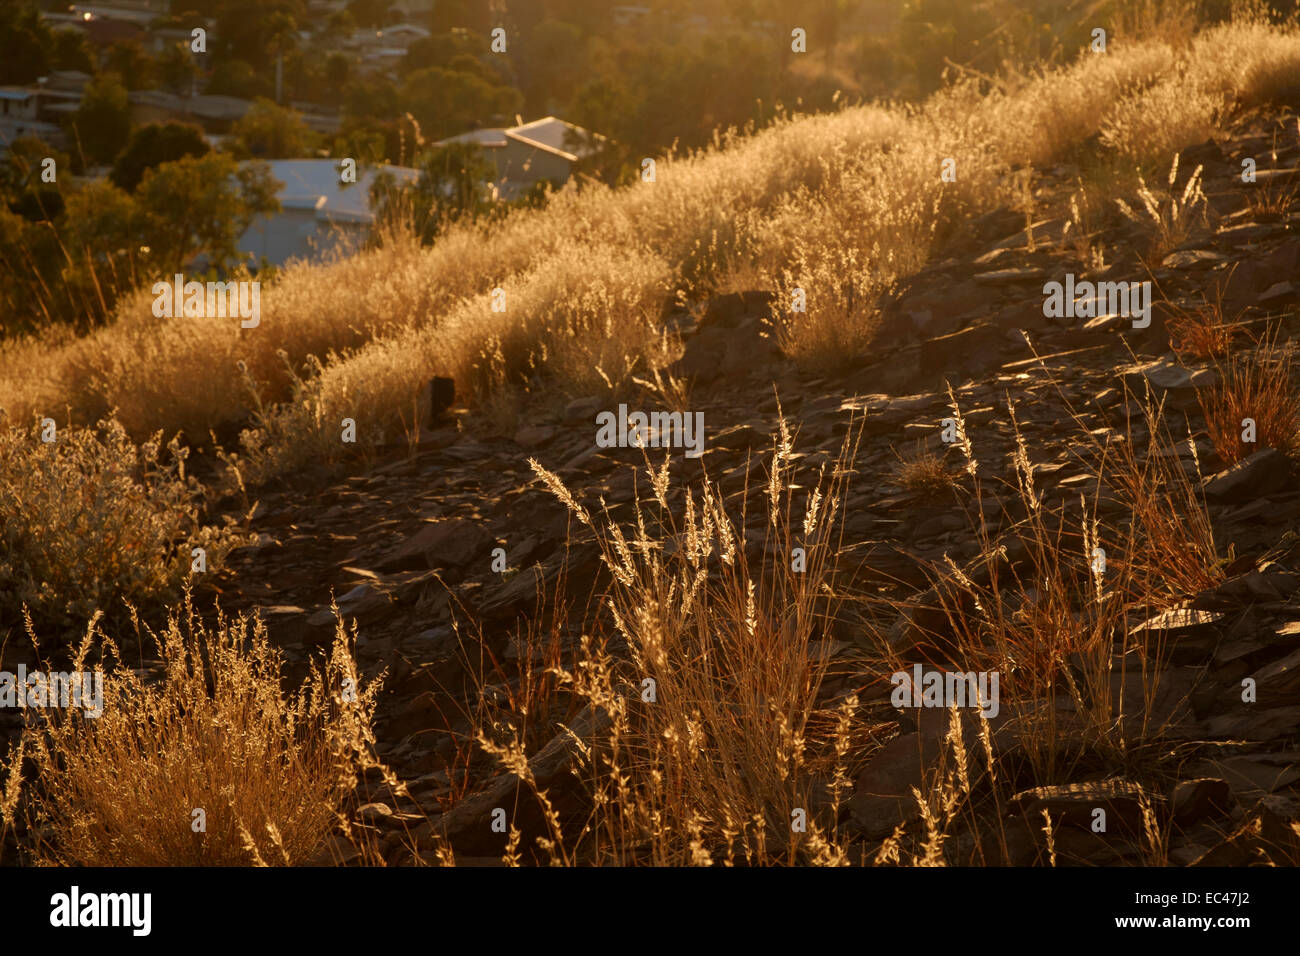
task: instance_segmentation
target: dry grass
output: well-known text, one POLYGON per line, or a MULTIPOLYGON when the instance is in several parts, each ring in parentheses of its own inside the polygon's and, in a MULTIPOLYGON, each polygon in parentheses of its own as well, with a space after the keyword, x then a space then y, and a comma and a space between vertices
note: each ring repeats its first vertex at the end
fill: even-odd
POLYGON ((1150 189, 1143 177, 1139 174, 1138 198, 1141 204, 1141 212, 1136 212, 1124 199, 1116 199, 1117 204, 1125 216, 1145 230, 1148 236, 1147 257, 1157 263, 1171 251, 1185 242, 1199 230, 1208 229, 1206 198, 1202 188, 1201 176, 1203 167, 1198 166, 1186 180, 1181 192, 1175 190, 1178 173, 1178 158, 1176 155, 1170 167, 1165 195, 1158 195, 1150 189))
MULTIPOLYGON (((1145 408, 1146 443, 1133 427, 1124 441, 1110 442, 1080 426, 1080 458, 1093 468, 1099 482, 1091 499, 1049 501, 1035 485, 1033 464, 1012 407, 1008 409, 1018 445, 1013 460, 1015 509, 1003 505, 1010 527, 993 522, 984 501, 987 483, 969 441, 959 442, 974 486, 973 532, 980 544, 980 556, 962 568, 949 559, 931 565, 928 573, 942 626, 911 615, 911 643, 949 660, 955 670, 999 673, 1002 709, 1009 711, 1038 783, 1060 782, 1071 767, 1067 745, 1124 760, 1134 746, 1160 733, 1152 718, 1162 651, 1157 637, 1131 627, 1218 580, 1219 561, 1198 481, 1184 472, 1158 408, 1148 401, 1145 408), (1144 703, 1140 713, 1125 713, 1112 688, 1127 666, 1136 666, 1144 703)), ((903 668, 896 650, 877 665, 883 675, 903 668)), ((953 413, 964 436, 964 418, 954 398, 953 413)), ((878 644, 897 648, 896 640, 881 632, 878 644)), ((950 802, 927 810, 947 814, 956 806, 950 802)))
POLYGON ((946 465, 946 447, 944 455, 937 453, 923 440, 918 440, 910 454, 904 455, 895 452, 898 462, 894 471, 894 479, 905 491, 925 497, 939 497, 957 487, 957 477, 946 465))
POLYGON ((26 732, 25 746, 35 769, 31 814, 39 858, 56 865, 115 866, 158 865, 295 865, 312 858, 333 828, 367 758, 376 684, 361 685, 341 622, 329 658, 294 692, 282 691, 282 660, 259 622, 221 619, 212 627, 197 619, 187 599, 155 639, 164 671, 158 681, 146 681, 121 662, 114 642, 91 626, 70 667, 75 671, 87 670, 92 649, 104 668, 102 716, 86 717, 80 709, 49 708, 26 732), (203 809, 206 829, 200 829, 194 810, 203 809))
POLYGON ((1171 347, 1183 361, 1197 361, 1220 360, 1227 357, 1241 331, 1238 322, 1224 319, 1221 294, 1213 303, 1207 298, 1203 305, 1190 309, 1176 309, 1166 324, 1171 347))
POLYGON ((1199 396, 1211 442, 1222 461, 1229 466, 1262 449, 1274 448, 1293 454, 1300 446, 1300 397, 1294 378, 1294 354, 1289 345, 1266 339, 1257 348, 1231 356, 1218 365, 1219 378, 1213 385, 1200 391, 1199 396), (1245 441, 1244 436, 1248 424, 1247 419, 1254 423, 1254 441, 1245 441))
POLYGON ((687 157, 659 157, 658 181, 615 191, 596 186, 556 193, 547 209, 520 211, 490 228, 456 225, 430 249, 393 235, 381 247, 333 264, 289 266, 264 293, 261 326, 244 330, 230 322, 153 319, 146 294, 125 298, 112 325, 74 343, 56 335, 6 347, 0 401, 18 418, 66 403, 76 421, 92 422, 113 407, 137 441, 159 428, 182 429, 192 442, 247 416, 254 403, 236 366, 240 361, 269 403, 288 402, 283 428, 262 427, 260 450, 281 441, 337 456, 342 450, 313 432, 317 416, 333 431, 338 410, 365 404, 365 432, 376 442, 398 433, 415 389, 433 373, 454 374, 461 394, 540 387, 572 395, 617 388, 630 368, 641 377, 673 357, 656 328, 664 298, 692 303, 746 275, 776 291, 802 284, 814 306, 782 325, 785 348, 808 363, 831 353, 861 356, 870 349, 876 295, 926 262, 930 246, 967 217, 1014 201, 1011 166, 1052 164, 1099 131, 1122 157, 1144 145, 1167 152, 1203 139, 1222 111, 1283 94, 1287 87, 1286 64, 1300 62, 1300 41, 1294 33, 1253 21, 1202 32, 1187 46, 1117 40, 1106 54, 1033 75, 1003 76, 991 90, 970 79, 941 92, 921 108, 862 106, 831 115, 784 119, 760 133, 720 135, 718 146, 687 157), (490 313, 486 299, 497 286, 508 290, 507 312, 490 313), (957 182, 940 181, 940 163, 956 160, 957 182), (322 382, 297 389, 289 372, 322 382), (584 302, 598 303, 596 317, 585 316, 584 302), (553 326, 573 309, 579 318, 553 326))
MULTIPOLYGON (((551 825, 541 848, 556 862, 675 865, 796 863, 842 864, 848 861, 837 820, 839 801, 850 785, 847 763, 856 699, 833 706, 817 699, 829 662, 818 636, 834 614, 823 593, 830 580, 832 544, 853 444, 837 467, 808 489, 800 522, 793 508, 791 441, 783 422, 765 486, 768 509, 761 541, 750 539, 744 514, 728 513, 721 488, 706 480, 698 492, 683 491, 684 520, 674 520, 667 468, 647 467, 651 489, 635 503, 635 521, 628 527, 592 516, 553 475, 534 463, 536 473, 599 543, 602 559, 613 580, 604 611, 613 634, 584 636, 578 663, 562 677, 575 697, 607 717, 606 729, 582 745, 582 775, 590 789, 592 816, 576 839, 565 835, 544 791, 535 792, 551 825), (615 635, 627 644, 626 655, 615 657, 608 646, 615 635), (793 571, 791 553, 803 547, 807 567, 793 571), (798 810, 806 813, 806 830, 795 827, 798 810), (654 701, 646 699, 647 678, 654 682, 654 701)), ((480 737, 480 743, 530 783, 521 743, 480 737)), ((517 839, 507 857, 518 856, 517 839)))
POLYGON ((228 521, 222 529, 201 522, 204 488, 184 469, 188 451, 175 438, 164 447, 159 434, 137 447, 116 420, 103 421, 97 429, 68 426, 56 429, 52 443, 41 440, 44 429, 38 421, 30 428, 7 426, 0 417, 0 595, 0 609, 16 618, 25 604, 39 617, 60 624, 75 622, 78 630, 95 611, 117 605, 120 598, 140 603, 173 594, 192 569, 192 548, 205 548, 208 570, 215 569, 228 551, 244 538, 228 521))

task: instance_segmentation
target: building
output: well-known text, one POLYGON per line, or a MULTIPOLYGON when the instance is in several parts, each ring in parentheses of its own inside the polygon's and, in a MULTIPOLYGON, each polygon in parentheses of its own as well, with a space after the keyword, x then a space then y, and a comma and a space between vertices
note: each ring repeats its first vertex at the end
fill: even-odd
POLYGON ((514 199, 539 181, 549 181, 561 185, 568 181, 575 165, 583 158, 597 151, 605 141, 603 137, 549 115, 541 119, 507 128, 479 129, 440 141, 434 145, 443 146, 455 143, 470 143, 480 147, 496 168, 495 186, 502 199, 514 199))
POLYGON ((401 182, 414 182, 419 176, 418 170, 392 166, 357 168, 357 183, 341 183, 339 161, 335 159, 269 160, 271 175, 283 185, 278 195, 282 211, 270 216, 259 217, 241 237, 238 248, 249 255, 254 266, 264 261, 279 266, 292 259, 318 261, 334 251, 353 248, 366 237, 375 219, 370 203, 370 188, 380 170, 392 174, 401 182))
POLYGON ((42 117, 41 91, 12 86, 0 87, 0 154, 7 153, 10 144, 20 137, 37 137, 50 146, 62 146, 65 138, 62 128, 42 117))

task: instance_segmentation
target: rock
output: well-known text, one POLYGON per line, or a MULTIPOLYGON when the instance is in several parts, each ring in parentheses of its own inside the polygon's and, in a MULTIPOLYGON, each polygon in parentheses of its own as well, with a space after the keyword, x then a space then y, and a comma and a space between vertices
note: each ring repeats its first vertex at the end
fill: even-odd
POLYGON ((604 404, 600 398, 593 396, 571 400, 565 407, 563 416, 566 423, 587 422, 594 422, 598 413, 602 408, 604 404))
POLYGON ((391 555, 378 565, 381 570, 395 570, 452 568, 461 569, 472 562, 480 561, 488 568, 491 550, 496 542, 480 522, 463 519, 440 519, 427 524, 406 541, 391 555))
POLYGON ((1166 357, 1143 364, 1131 366, 1121 371, 1129 379, 1139 379, 1137 385, 1141 384, 1140 379, 1144 379, 1156 388, 1168 390, 1177 390, 1206 387, 1214 381, 1214 373, 1208 369, 1193 371, 1166 357))
POLYGON ((1212 738, 1249 740, 1253 742, 1263 742, 1293 736, 1300 728, 1300 706, 1292 705, 1260 710, 1257 705, 1242 702, 1237 713, 1223 713, 1210 718, 1206 725, 1207 734, 1212 738))
POLYGON ((992 324, 977 323, 952 334, 920 342, 919 371, 922 375, 937 375, 952 376, 960 372, 971 372, 995 366, 1012 346, 1003 334, 1003 330, 992 324))
POLYGON ((1208 268, 1228 260, 1228 256, 1211 250, 1201 249, 1191 249, 1172 252, 1161 261, 1164 266, 1177 269, 1208 268))
POLYGON ((1197 607, 1208 608, 1226 608, 1282 600, 1294 592, 1300 584, 1300 577, 1288 569, 1273 562, 1268 562, 1263 566, 1232 577, 1213 588, 1199 593, 1192 604, 1197 607))
POLYGON ((393 815, 393 810, 385 804, 376 802, 370 802, 359 807, 356 812, 357 819, 364 823, 373 825, 385 822, 393 815))
POLYGON ((265 622, 269 636, 278 644, 292 643, 304 640, 308 629, 312 626, 309 622, 310 617, 304 608, 291 605, 272 605, 255 608, 254 613, 265 622))
POLYGON ((1152 634, 1161 632, 1170 637, 1178 637, 1213 629, 1213 625, 1224 618, 1224 614, 1185 608, 1172 608, 1138 625, 1130 630, 1130 636, 1138 636, 1144 633, 1152 634))
POLYGON ((1262 704, 1272 704, 1277 705, 1293 702, 1300 691, 1300 648, 1279 660, 1269 664, 1262 668, 1253 675, 1256 685, 1257 700, 1262 704))
POLYGON ((450 656, 460 650, 461 642, 455 630, 448 624, 422 631, 412 637, 409 642, 414 653, 425 659, 434 659, 450 656))
MULTIPOLYGON (((335 599, 339 614, 345 621, 350 618, 360 622, 373 622, 387 615, 392 609, 392 600, 388 594, 376 588, 372 583, 367 582, 358 585, 335 599)), ((327 643, 337 621, 332 607, 322 607, 315 612, 306 620, 309 626, 317 630, 315 636, 318 642, 327 643)))
POLYGON ((1002 207, 971 219, 970 227, 974 235, 981 240, 986 241, 1001 240, 1023 229, 1025 221, 1025 214, 1002 207))
POLYGON ((1300 801, 1292 794, 1271 794, 1261 797, 1242 822, 1226 839, 1190 864, 1198 867, 1211 866, 1215 867, 1261 865, 1294 865, 1300 862, 1300 833, 1295 824, 1300 815, 1300 801))
POLYGON ((1274 284, 1259 295, 1258 302, 1266 303, 1294 298, 1300 293, 1300 287, 1293 282, 1283 281, 1274 284))
POLYGON ((1235 804, 1231 788, 1227 781, 1221 778, 1204 777, 1180 782, 1174 788, 1171 800, 1171 808, 1175 820, 1180 826, 1187 827, 1206 819, 1230 813, 1235 804))
POLYGON ((1044 278, 1047 274, 1045 270, 1037 268, 1009 268, 982 273, 978 273, 973 276, 974 281, 983 285, 1000 285, 1021 282, 1036 282, 1044 278))
POLYGON ((880 839, 891 834, 898 825, 915 819, 921 811, 911 788, 923 788, 925 769, 938 758, 942 745, 940 741, 917 732, 898 735, 879 751, 859 776, 853 796, 849 799, 850 825, 869 839, 880 839))
POLYGON ((515 433, 514 438, 515 443, 527 448, 535 448, 549 442, 556 435, 556 430, 553 426, 545 425, 529 425, 521 428, 515 433))
MULTIPOLYGON (((504 850, 508 834, 493 832, 492 815, 496 808, 506 809, 507 825, 515 825, 523 834, 522 846, 532 844, 534 836, 545 832, 545 825, 529 788, 512 772, 503 772, 490 781, 484 789, 463 799, 441 817, 438 828, 458 853, 485 854, 504 850)), ((568 731, 562 731, 527 762, 537 788, 548 792, 548 798, 560 813, 563 802, 558 791, 562 774, 579 751, 578 740, 584 748, 597 745, 611 723, 608 713, 601 709, 588 706, 568 724, 568 731)))
POLYGON ((1262 496, 1286 487, 1289 482, 1290 466, 1285 454, 1278 449, 1268 448, 1257 452, 1205 480, 1204 491, 1208 498, 1249 498, 1262 496))
POLYGON ((1091 831, 1096 816, 1095 811, 1102 808, 1106 814, 1106 833, 1140 834, 1143 824, 1141 805, 1144 796, 1152 808, 1164 800, 1160 795, 1148 793, 1137 783, 1121 779, 1112 780, 1039 787, 1016 794, 1009 804, 1012 813, 1037 819, 1045 809, 1050 815, 1054 826, 1060 823, 1091 831))
POLYGON ((1196 762, 1188 768, 1193 774, 1220 777, 1228 782, 1238 800, 1245 802, 1256 800, 1264 795, 1281 791, 1300 780, 1300 767, 1297 763, 1298 753, 1294 751, 1280 751, 1275 753, 1257 754, 1240 754, 1196 762))

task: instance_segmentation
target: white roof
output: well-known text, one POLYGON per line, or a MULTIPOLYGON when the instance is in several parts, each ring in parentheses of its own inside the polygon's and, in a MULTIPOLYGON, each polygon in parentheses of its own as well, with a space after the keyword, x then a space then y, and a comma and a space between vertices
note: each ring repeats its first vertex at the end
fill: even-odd
POLYGON ((507 143, 505 131, 499 128, 485 128, 472 131, 442 140, 435 144, 440 146, 455 143, 474 143, 486 148, 497 147, 504 147, 507 143))
POLYGON ((568 138, 571 131, 576 136, 589 140, 594 138, 591 134, 581 128, 552 116, 548 116, 541 119, 507 129, 505 134, 512 138, 543 147, 576 160, 579 155, 584 155, 592 151, 591 145, 569 145, 568 138), (578 155, 574 153, 573 149, 579 149, 578 155))
POLYGON ((358 167, 356 183, 347 184, 340 182, 340 165, 338 159, 267 160, 273 177, 284 184, 277 197, 285 209, 315 209, 319 218, 369 222, 373 217, 369 200, 370 186, 379 171, 389 172, 401 181, 412 182, 420 175, 418 170, 398 166, 358 167))
POLYGON ((552 116, 527 123, 507 128, 489 128, 476 130, 442 140, 435 144, 441 146, 453 143, 475 143, 486 148, 504 147, 510 139, 563 156, 572 161, 593 151, 595 143, 604 138, 552 116), (588 140, 588 145, 572 147, 568 142, 569 131, 588 140))

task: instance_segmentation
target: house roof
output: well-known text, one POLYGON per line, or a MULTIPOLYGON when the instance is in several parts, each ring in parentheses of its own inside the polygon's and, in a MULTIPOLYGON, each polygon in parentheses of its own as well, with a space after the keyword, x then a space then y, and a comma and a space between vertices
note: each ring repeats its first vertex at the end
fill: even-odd
POLYGON ((552 116, 511 127, 479 129, 442 140, 434 145, 442 146, 454 143, 474 143, 485 148, 503 148, 512 140, 562 157, 572 162, 594 151, 596 143, 603 141, 603 137, 552 116), (586 145, 576 147, 578 152, 573 152, 568 140, 570 132, 586 141, 586 145))
POLYGON ((593 141, 596 137, 581 127, 568 123, 553 116, 549 116, 505 130, 505 134, 512 138, 547 150, 575 161, 582 155, 586 155, 594 151, 593 141), (569 139, 571 135, 587 142, 583 145, 571 146, 569 139), (576 154, 571 150, 575 148, 580 151, 576 154))
POLYGON ((419 170, 388 165, 377 167, 358 167, 357 183, 347 184, 340 182, 339 162, 335 159, 268 160, 272 176, 284 184, 278 195, 282 207, 289 209, 314 209, 318 218, 363 222, 370 222, 373 218, 369 198, 370 187, 379 172, 388 172, 402 181, 411 182, 418 178, 419 170))
POLYGON ((472 131, 438 141, 435 145, 442 146, 454 143, 473 143, 486 148, 499 148, 508 145, 504 130, 499 128, 486 128, 472 131))

